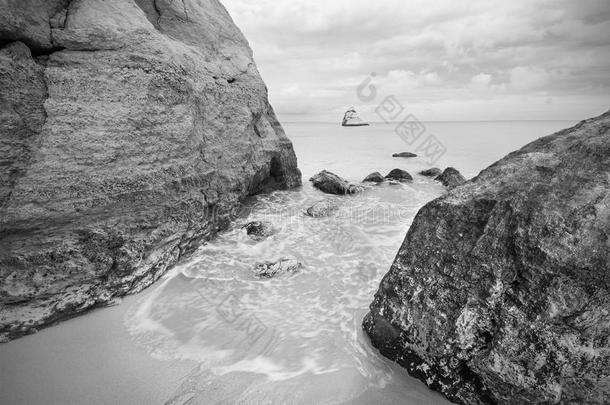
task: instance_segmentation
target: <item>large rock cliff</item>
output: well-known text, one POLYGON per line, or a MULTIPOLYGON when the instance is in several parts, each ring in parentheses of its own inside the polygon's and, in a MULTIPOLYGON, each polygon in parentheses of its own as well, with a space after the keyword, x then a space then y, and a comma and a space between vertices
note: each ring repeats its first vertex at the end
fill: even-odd
POLYGON ((483 171, 474 179, 423 207, 417 215, 389 272, 384 278, 364 322, 364 328, 382 354, 398 362, 412 374, 456 402, 471 404, 498 403, 607 403, 610 392, 610 117, 609 113, 583 122, 574 127, 540 139, 507 156, 483 171))
POLYGON ((139 291, 156 280, 176 261, 226 225, 242 198, 256 193, 299 186, 301 180, 291 142, 286 137, 269 103, 266 88, 256 69, 248 43, 218 0, 0 0, 0 339, 8 339, 34 331, 41 326, 112 301, 116 297, 139 291))

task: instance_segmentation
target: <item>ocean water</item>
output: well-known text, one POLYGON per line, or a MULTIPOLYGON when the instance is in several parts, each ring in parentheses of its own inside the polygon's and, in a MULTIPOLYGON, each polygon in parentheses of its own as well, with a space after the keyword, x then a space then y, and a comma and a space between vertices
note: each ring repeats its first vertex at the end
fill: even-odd
POLYGON ((441 185, 415 173, 426 168, 454 166, 469 178, 507 153, 537 138, 575 124, 571 122, 446 122, 425 124, 427 133, 408 143, 395 133, 392 125, 377 123, 369 127, 343 128, 333 123, 284 123, 285 130, 294 143, 305 185, 299 189, 255 197, 248 201, 237 221, 225 232, 140 295, 126 298, 121 306, 99 310, 0 347, 0 403, 51 403, 292 404, 441 404, 449 402, 377 353, 360 327, 380 280, 389 267, 414 217, 421 206, 446 192, 441 185), (307 179, 324 168, 357 183, 374 170, 385 174, 394 168, 406 169, 415 179, 409 184, 371 186, 356 196, 328 196, 313 188, 307 179), (298 272, 259 280, 253 272, 255 263, 292 257, 303 264, 298 272), (252 220, 272 221, 276 234, 260 242, 250 240, 241 227, 252 220), (302 214, 305 209, 320 200, 331 200, 339 209, 332 217, 313 219, 302 214), (392 158, 392 153, 407 151, 418 153, 417 159, 392 158), (433 139, 434 148, 425 148, 433 139))

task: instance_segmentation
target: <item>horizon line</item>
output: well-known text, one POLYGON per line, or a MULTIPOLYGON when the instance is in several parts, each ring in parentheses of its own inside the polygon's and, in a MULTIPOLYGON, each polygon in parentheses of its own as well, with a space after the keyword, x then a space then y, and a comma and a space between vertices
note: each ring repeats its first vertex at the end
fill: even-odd
MULTIPOLYGON (((496 120, 422 120, 421 123, 463 123, 486 122, 579 122, 583 119, 511 119, 500 119, 496 120)), ((335 124, 338 122, 339 126, 342 121, 316 120, 283 120, 279 119, 280 123, 314 123, 335 124)), ((399 124, 403 121, 392 121, 388 122, 380 121, 369 121, 370 124, 382 124, 384 125, 399 124)))

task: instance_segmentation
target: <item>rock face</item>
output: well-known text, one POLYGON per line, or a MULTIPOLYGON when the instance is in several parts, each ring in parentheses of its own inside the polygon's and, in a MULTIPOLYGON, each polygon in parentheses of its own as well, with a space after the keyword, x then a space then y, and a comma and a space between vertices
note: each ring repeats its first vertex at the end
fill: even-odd
POLYGON ((351 107, 351 108, 347 110, 342 121, 342 126, 350 127, 357 126, 369 126, 369 124, 363 121, 358 115, 358 114, 354 108, 355 107, 351 107))
POLYGON ((396 153, 391 156, 395 157, 410 158, 418 157, 416 156, 418 155, 410 152, 402 152, 400 153, 396 153))
POLYGON ((375 172, 370 174, 362 181, 364 182, 368 182, 381 183, 385 181, 385 179, 379 172, 375 172))
POLYGON ((407 172, 405 170, 399 169, 394 169, 388 173, 385 177, 388 179, 402 182, 405 181, 412 181, 413 179, 411 175, 407 172))
POLYGON ((143 289, 163 274, 167 268, 227 224, 241 199, 255 193, 298 186, 301 180, 291 142, 286 137, 268 101, 266 89, 254 63, 248 43, 218 0, 186 1, 146 0, 28 0, 0 2, 0 338, 5 340, 32 332, 37 328, 143 289))
POLYGON ((362 187, 353 184, 333 173, 325 170, 313 176, 310 180, 313 184, 313 186, 326 193, 331 194, 343 195, 348 194, 354 194, 363 191, 362 187))
POLYGON ((444 172, 434 179, 440 182, 445 186, 449 188, 453 188, 458 186, 466 182, 466 180, 461 174, 458 170, 452 167, 447 167, 444 172))
POLYGON ((363 323, 374 345, 386 356, 398 362, 413 375, 456 402, 471 404, 500 403, 607 403, 610 392, 610 117, 609 113, 583 122, 574 127, 540 139, 507 156, 483 171, 474 179, 423 207, 417 215, 389 272, 384 278, 363 323))

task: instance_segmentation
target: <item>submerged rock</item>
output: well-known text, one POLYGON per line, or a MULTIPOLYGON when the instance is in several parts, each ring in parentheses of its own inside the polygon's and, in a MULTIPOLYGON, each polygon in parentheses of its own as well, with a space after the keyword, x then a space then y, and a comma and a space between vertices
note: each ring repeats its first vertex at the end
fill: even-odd
POLYGON ((435 180, 439 181, 445 186, 449 188, 453 188, 458 186, 466 182, 466 180, 461 174, 458 170, 452 167, 448 167, 442 174, 435 178, 435 180))
POLYGON ((370 174, 362 181, 364 182, 368 182, 381 183, 385 181, 385 179, 379 172, 375 172, 370 174))
POLYGON ((298 186, 301 181, 293 149, 268 101, 266 88, 255 66, 248 43, 219 1, 181 2, 142 0, 86 0, 4 1, 0 7, 0 219, 0 339, 11 339, 145 288, 163 275, 169 267, 229 224, 232 214, 245 197, 261 192, 298 186))
POLYGON ((310 180, 313 184, 313 186, 326 193, 339 195, 354 194, 363 191, 362 187, 353 184, 333 173, 325 170, 313 176, 310 180))
POLYGON ((280 274, 293 274, 297 272, 302 268, 302 264, 296 260, 292 259, 284 258, 276 262, 269 261, 262 263, 257 263, 255 267, 255 276, 262 278, 272 278, 280 274))
POLYGON ((364 323, 364 328, 382 354, 396 361, 416 377, 456 402, 468 404, 573 403, 607 403, 610 393, 610 250, 607 242, 610 229, 610 117, 609 113, 583 122, 574 127, 537 140, 488 167, 472 180, 424 206, 417 215, 390 270, 383 279, 364 323))
POLYGON ((310 207, 306 211, 306 215, 316 218, 327 217, 331 215, 338 210, 338 206, 330 201, 321 201, 316 203, 310 207))
POLYGON ((247 234, 251 239, 258 240, 262 240, 267 238, 275 233, 275 230, 272 224, 268 222, 258 221, 254 221, 244 225, 242 229, 245 229, 247 234))
POLYGON ((419 155, 409 152, 402 152, 400 153, 396 153, 391 156, 396 157, 411 158, 416 157, 419 155))
POLYGON ((428 177, 437 177, 442 174, 442 171, 438 168, 429 168, 431 169, 424 170, 419 172, 419 174, 428 177))
POLYGON ((407 172, 405 170, 399 169, 394 169, 388 173, 385 177, 388 179, 402 182, 407 181, 412 181, 413 179, 411 175, 407 172))
POLYGON ((355 126, 368 126, 369 124, 363 121, 358 115, 358 114, 354 108, 355 107, 351 107, 351 108, 347 110, 342 121, 342 126, 348 126, 346 127, 355 126))

